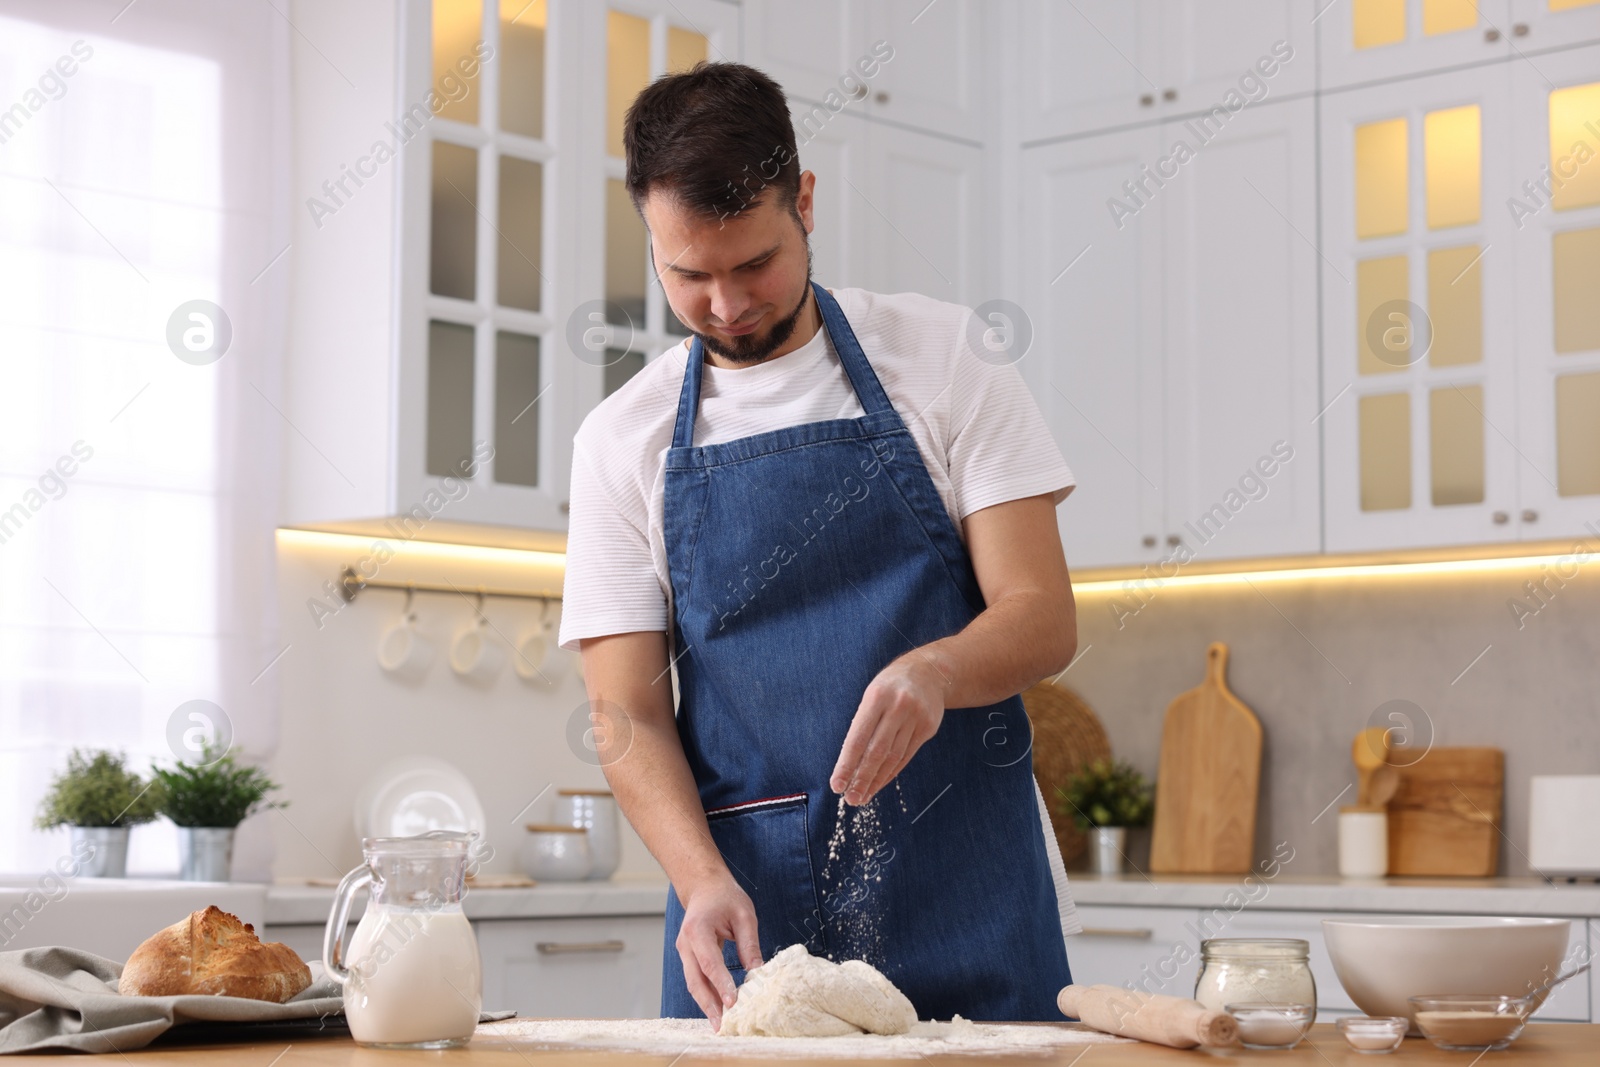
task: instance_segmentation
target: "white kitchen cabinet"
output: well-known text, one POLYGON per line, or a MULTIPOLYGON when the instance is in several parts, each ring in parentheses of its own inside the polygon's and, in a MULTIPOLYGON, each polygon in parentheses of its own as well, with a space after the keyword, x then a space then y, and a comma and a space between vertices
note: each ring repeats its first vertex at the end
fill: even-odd
POLYGON ((745 61, 767 73, 781 85, 791 100, 798 98, 810 103, 865 101, 876 79, 860 79, 855 63, 871 51, 866 6, 856 0, 818 0, 814 3, 797 4, 774 0, 750 0, 744 6, 743 42, 745 61))
POLYGON ((867 242, 865 216, 872 213, 872 207, 852 187, 852 183, 866 183, 867 157, 869 151, 867 121, 848 110, 835 114, 821 106, 791 100, 800 167, 815 173, 814 202, 814 229, 810 237, 814 279, 826 286, 864 286, 865 273, 863 267, 867 242))
MULTIPOLYGON (((323 924, 296 924, 264 926, 260 934, 261 940, 281 942, 293 950, 308 964, 321 962, 325 929, 323 924)), ((357 922, 349 922, 342 943, 347 949, 357 928, 357 922)))
POLYGON ((1135 988, 1154 993, 1183 997, 1192 997, 1199 968, 1200 912, 1183 909, 1080 905, 1077 910, 1084 932, 1067 939, 1068 961, 1075 985, 1107 984, 1135 988))
POLYGON ((881 41, 893 49, 893 57, 869 84, 869 112, 873 117, 951 137, 979 141, 984 137, 982 109, 987 87, 981 60, 993 12, 976 0, 872 0, 867 7, 867 39, 874 44, 881 41))
POLYGON ((1578 164, 1575 144, 1600 157, 1600 45, 1538 57, 1537 64, 1511 63, 1514 124, 1510 197, 1516 197, 1516 220, 1508 226, 1514 249, 1517 324, 1515 346, 1519 411, 1517 439, 1522 463, 1516 527, 1524 538, 1589 537, 1600 512, 1600 314, 1595 297, 1600 281, 1600 159, 1578 164), (1554 165, 1567 175, 1552 204, 1540 191, 1523 188, 1523 182, 1539 182, 1555 155, 1554 165))
POLYGON ((587 918, 478 920, 473 923, 483 961, 485 1010, 515 1009, 522 1016, 544 1018, 655 1018, 660 1010, 664 921, 661 915, 587 918))
POLYGON ((768 73, 782 85, 794 104, 847 105, 852 112, 950 137, 978 141, 984 136, 980 112, 984 87, 980 67, 985 29, 984 12, 975 0, 834 0, 802 5, 782 0, 752 0, 744 5, 746 61, 768 73))
POLYGON ((606 6, 548 1, 509 5, 403 0, 392 53, 369 55, 367 84, 395 85, 393 92, 297 102, 294 127, 305 189, 331 179, 331 210, 302 222, 293 245, 299 271, 316 282, 297 287, 288 418, 307 448, 292 454, 287 521, 311 524, 398 515, 549 529, 564 529, 572 434, 615 376, 612 344, 634 360, 676 340, 642 246, 629 241, 642 227, 614 209, 622 164, 609 149, 626 103, 656 74, 706 58, 740 58, 740 6, 720 0, 615 0, 606 6), (370 129, 389 146, 352 155, 351 131, 370 129), (607 312, 621 301, 635 321, 622 330, 607 312), (381 241, 372 214, 387 210, 381 241))
POLYGON ((1318 7, 1324 9, 1317 19, 1321 89, 1329 90, 1501 60, 1512 54, 1511 0, 1378 0, 1374 2, 1330 3, 1318 0, 1318 7))
POLYGON ((917 292, 937 299, 972 305, 982 300, 985 256, 982 222, 982 151, 979 147, 869 121, 860 128, 864 141, 865 183, 848 180, 863 250, 863 286, 881 293, 917 292))
POLYGON ((1517 53, 1528 55, 1554 48, 1561 48, 1585 41, 1600 41, 1600 0, 1511 0, 1511 26, 1512 44, 1517 53))
POLYGON ((1020 21, 1024 29, 1017 49, 1022 70, 1022 139, 1024 143, 1201 113, 1223 104, 1230 90, 1254 96, 1251 79, 1264 82, 1269 97, 1310 91, 1314 86, 1313 7, 1310 0, 1235 0, 1224 6, 1193 0, 1084 0, 1070 4, 1030 0, 1020 21), (1256 63, 1273 58, 1276 43, 1283 42, 1294 58, 1270 79, 1261 79, 1256 63))
POLYGON ((1308 98, 1246 108, 1211 127, 1190 119, 1024 150, 1022 212, 1031 221, 1025 241, 1024 290, 1036 329, 1035 350, 1021 364, 1079 482, 1073 506, 1060 511, 1068 559, 1075 566, 1153 563, 1172 557, 1181 541, 1196 560, 1313 552, 1320 548, 1320 458, 1317 426, 1317 324, 1314 108, 1308 98))
POLYGON ((1516 232, 1505 206, 1511 191, 1512 127, 1530 118, 1512 111, 1510 63, 1331 94, 1322 103, 1323 376, 1326 550, 1353 551, 1514 540, 1523 535, 1518 490, 1530 475, 1519 453, 1516 408, 1516 232))
POLYGON ((1314 553, 1321 548, 1321 458, 1318 426, 1318 355, 1315 136, 1315 107, 1309 98, 1244 108, 1214 134, 1201 129, 1199 121, 1163 124, 1164 155, 1181 139, 1197 151, 1163 190, 1166 434, 1164 543, 1177 536, 1199 560, 1314 553))
POLYGON ((1114 216, 1108 204, 1161 152, 1160 128, 1147 127, 1024 150, 1021 162, 1021 214, 1027 227, 1022 244, 1022 305, 1035 331, 1032 346, 1017 363, 1078 482, 1070 505, 1057 510, 1066 557, 1073 568, 1155 561, 1162 556, 1164 462, 1162 365, 1163 295, 1162 249, 1166 199, 1157 196, 1131 215, 1114 216))

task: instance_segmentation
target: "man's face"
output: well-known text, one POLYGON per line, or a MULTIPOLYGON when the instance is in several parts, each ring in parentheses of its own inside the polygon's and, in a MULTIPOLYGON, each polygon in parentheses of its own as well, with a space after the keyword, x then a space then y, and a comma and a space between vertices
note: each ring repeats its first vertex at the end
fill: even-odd
POLYGON ((806 304, 810 268, 808 238, 813 226, 813 173, 803 172, 793 211, 772 191, 757 204, 722 219, 705 217, 686 209, 669 194, 652 192, 642 203, 656 269, 671 308, 681 322, 700 337, 711 351, 733 362, 754 363, 797 347, 808 338, 793 338, 795 325, 806 304))

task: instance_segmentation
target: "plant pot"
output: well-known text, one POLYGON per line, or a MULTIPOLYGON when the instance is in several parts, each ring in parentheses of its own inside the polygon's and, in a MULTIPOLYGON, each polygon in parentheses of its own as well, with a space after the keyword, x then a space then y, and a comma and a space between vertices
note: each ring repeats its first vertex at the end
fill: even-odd
POLYGON ((183 880, 215 882, 227 882, 230 877, 233 843, 235 827, 178 827, 180 863, 180 875, 183 880))
POLYGON ((72 826, 71 837, 73 855, 82 857, 79 874, 88 877, 125 878, 129 827, 88 827, 72 826))
POLYGON ((1089 830, 1092 871, 1098 875, 1114 875, 1122 873, 1126 841, 1126 828, 1120 827, 1097 827, 1089 830))

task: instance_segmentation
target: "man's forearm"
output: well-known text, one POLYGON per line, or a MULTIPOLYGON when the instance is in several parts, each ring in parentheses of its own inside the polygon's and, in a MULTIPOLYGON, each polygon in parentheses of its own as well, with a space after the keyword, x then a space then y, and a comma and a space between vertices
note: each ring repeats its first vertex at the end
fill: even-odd
POLYGON ((603 768, 621 809, 664 870, 683 901, 693 892, 695 886, 726 877, 729 872, 710 835, 697 790, 675 726, 634 719, 628 753, 603 768))
POLYGON ((696 886, 729 877, 728 870, 712 840, 676 725, 664 633, 638 632, 583 640, 582 648, 597 754, 619 806, 648 848, 662 866, 684 903, 696 886))
POLYGON ((963 631, 904 653, 901 659, 927 670, 943 689, 945 708, 981 707, 996 703, 1066 669, 1077 650, 1075 606, 1069 592, 1065 598, 1038 591, 1012 593, 986 608, 963 631))

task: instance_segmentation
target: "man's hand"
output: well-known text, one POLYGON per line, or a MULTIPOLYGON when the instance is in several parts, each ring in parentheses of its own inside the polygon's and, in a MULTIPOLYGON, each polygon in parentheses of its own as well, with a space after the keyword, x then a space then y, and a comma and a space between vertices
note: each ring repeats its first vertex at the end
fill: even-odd
POLYGON ((945 712, 945 693, 948 681, 932 656, 916 649, 890 663, 867 686, 830 779, 830 787, 852 805, 864 804, 897 776, 924 743, 936 734, 945 712))
POLYGON ((690 891, 687 899, 680 898, 685 914, 675 945, 681 957, 688 990, 712 1024, 714 1030, 719 1030, 723 1011, 735 1003, 737 988, 723 958, 723 943, 729 939, 736 942, 739 959, 747 972, 762 965, 754 906, 747 894, 730 876, 690 891))

